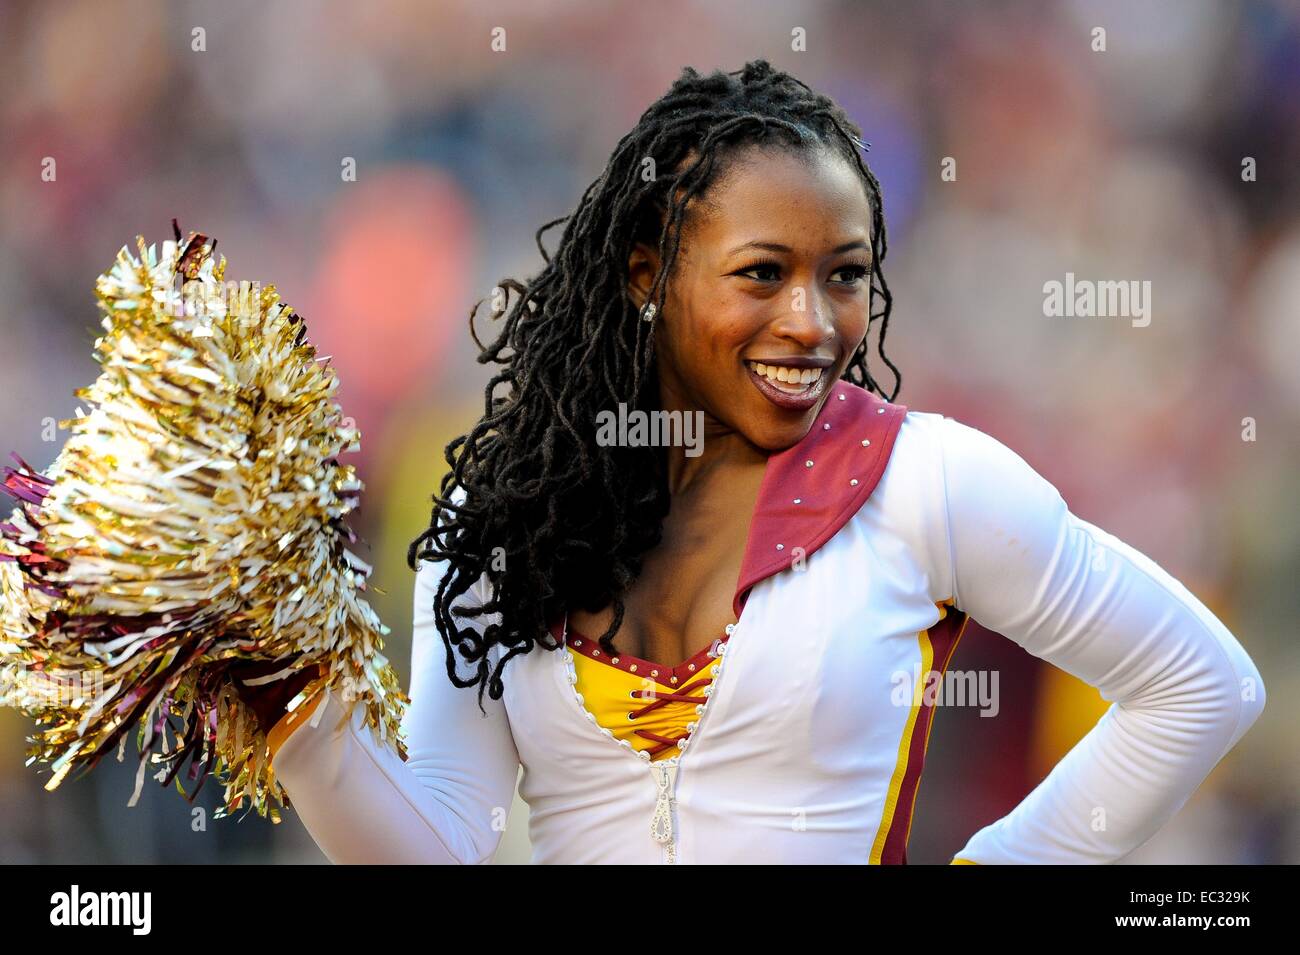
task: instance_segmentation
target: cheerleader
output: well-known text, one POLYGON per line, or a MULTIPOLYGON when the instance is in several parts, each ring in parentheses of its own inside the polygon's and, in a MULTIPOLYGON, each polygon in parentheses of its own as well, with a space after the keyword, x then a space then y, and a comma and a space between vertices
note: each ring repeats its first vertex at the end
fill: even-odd
POLYGON ((896 403, 901 378, 883 348, 892 299, 881 268, 887 240, 879 185, 862 158, 861 132, 832 101, 759 59, 736 73, 684 74, 623 139, 599 177, 567 221, 559 247, 531 282, 504 281, 503 328, 480 358, 500 364, 478 424, 446 449, 450 470, 408 558, 417 578, 405 761, 328 689, 285 713, 306 675, 247 693, 268 733, 275 773, 313 838, 334 863, 482 863, 493 859, 519 781, 536 863, 903 863, 934 710, 932 693, 971 618, 1097 688, 1112 708, 1010 814, 973 834, 953 863, 1110 863, 1136 849, 1168 821, 1263 710, 1262 677, 1238 641, 1194 595, 1142 553, 1070 512, 1058 490, 997 439, 947 417, 896 403), (598 440, 597 417, 620 407, 703 415, 702 442, 690 451, 624 434, 616 444, 598 440), (867 367, 870 324, 878 322, 877 353, 895 379, 887 394, 867 367))

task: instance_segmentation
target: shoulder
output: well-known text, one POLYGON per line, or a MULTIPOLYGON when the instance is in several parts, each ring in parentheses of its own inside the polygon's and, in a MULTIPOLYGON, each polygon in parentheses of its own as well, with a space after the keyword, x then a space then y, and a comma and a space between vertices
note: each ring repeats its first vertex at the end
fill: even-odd
POLYGON ((825 416, 828 422, 838 418, 851 425, 839 434, 840 440, 849 444, 861 437, 885 439, 883 449, 892 459, 899 454, 908 466, 922 464, 925 458, 933 465, 947 452, 956 457, 997 455, 999 448, 1006 449, 994 437, 939 412, 922 410, 887 400, 859 386, 839 381, 825 416))
POLYGON ((1018 453, 994 435, 939 412, 908 409, 902 419, 884 475, 859 519, 868 522, 873 532, 886 531, 899 537, 938 583, 945 580, 950 595, 955 591, 954 564, 966 560, 990 560, 1009 542, 1023 548, 1032 540, 1036 548, 1052 548, 1068 511, 1059 491, 1018 453))
POLYGON ((960 420, 936 411, 925 411, 908 407, 901 423, 898 442, 907 442, 915 450, 923 450, 932 454, 973 455, 997 455, 999 449, 1007 450, 999 439, 960 420))
POLYGON ((1029 485, 1040 491, 1045 484, 1052 495, 1057 492, 1022 456, 997 437, 941 412, 921 410, 883 399, 861 387, 840 381, 823 417, 826 435, 815 427, 803 444, 810 447, 826 441, 841 455, 858 455, 858 444, 872 449, 871 459, 883 467, 881 494, 923 496, 936 489, 950 499, 953 492, 964 498, 978 492, 1009 499, 1029 485))
POLYGON ((899 460, 900 470, 931 472, 941 481, 947 498, 957 497, 964 500, 976 495, 988 502, 998 499, 1012 499, 1031 485, 1041 494, 1046 488, 1051 497, 1057 490, 1018 452, 994 435, 939 412, 908 410, 900 427, 894 451, 899 460))
POLYGON ((1045 516, 1059 517, 1065 506, 1058 489, 1031 464, 1024 455, 994 435, 949 417, 941 416, 932 423, 933 439, 941 456, 946 502, 950 520, 978 520, 982 523, 995 516, 1011 523, 1022 523, 1025 519, 1039 520, 1045 516))
POLYGON ((924 510, 923 519, 930 520, 937 516, 935 509, 942 505, 943 491, 944 448, 949 438, 949 426, 956 423, 938 413, 904 408, 899 417, 880 483, 871 497, 881 506, 900 516, 915 510, 924 510))

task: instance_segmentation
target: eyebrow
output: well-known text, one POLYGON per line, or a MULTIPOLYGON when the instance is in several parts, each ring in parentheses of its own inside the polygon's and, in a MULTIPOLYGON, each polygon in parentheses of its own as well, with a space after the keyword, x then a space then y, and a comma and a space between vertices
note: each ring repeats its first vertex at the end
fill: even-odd
MULTIPOLYGON (((776 252, 789 253, 793 251, 790 247, 780 243, 754 240, 735 247, 726 254, 730 256, 749 249, 761 249, 776 252)), ((862 240, 854 240, 836 247, 831 254, 839 254, 854 249, 869 249, 868 244, 862 240)))

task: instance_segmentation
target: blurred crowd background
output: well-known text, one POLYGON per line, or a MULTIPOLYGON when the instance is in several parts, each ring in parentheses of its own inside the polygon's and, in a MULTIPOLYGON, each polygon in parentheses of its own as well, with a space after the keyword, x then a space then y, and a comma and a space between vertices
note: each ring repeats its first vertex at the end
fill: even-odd
MULTIPOLYGON (((63 442, 42 440, 42 420, 75 414, 74 390, 93 381, 94 281, 123 244, 169 239, 172 221, 217 238, 232 276, 272 283, 306 316, 311 337, 339 370, 343 408, 361 424, 362 450, 351 457, 368 489, 352 525, 363 536, 393 661, 407 680, 413 575, 405 563, 407 544, 429 522, 428 497, 445 469, 443 447, 479 415, 487 375, 467 332, 468 309, 503 277, 532 275, 540 266, 534 230, 571 210, 621 137, 685 67, 735 69, 760 55, 838 100, 862 128, 884 196, 891 248, 883 266, 896 298, 886 350, 904 374, 898 402, 959 419, 1004 441, 1060 489, 1074 512, 1146 552, 1209 605, 1248 648, 1268 686, 1266 713, 1176 817, 1126 862, 1300 862, 1300 764, 1296 757, 1300 422, 1300 16, 1291 2, 1180 0, 994 3, 678 2, 534 2, 92 2, 0 4, 0 448, 45 468, 63 442), (1045 317, 1043 284, 1078 278, 1151 281, 1151 320, 1045 317), (356 182, 340 175, 346 157, 356 160, 356 182), (807 50, 791 50, 794 30, 805 30, 807 50), (956 160, 956 180, 941 176, 946 156, 956 160), (504 27, 505 50, 491 49, 495 27, 504 27), (56 180, 42 180, 47 156, 56 160, 56 180)), ((133 809, 131 759, 44 791, 48 770, 24 766, 25 719, 5 710, 0 713, 0 863, 325 861, 292 812, 279 827, 255 816, 193 825, 190 805, 152 782, 133 809)), ((1001 713, 993 720, 968 707, 938 713, 911 833, 909 861, 946 863, 974 831, 1009 811, 1107 708, 1096 692, 972 623, 950 667, 1000 669, 1001 713)), ((527 862, 526 806, 517 800, 498 862, 527 862)), ((196 804, 217 805, 212 783, 196 804)))

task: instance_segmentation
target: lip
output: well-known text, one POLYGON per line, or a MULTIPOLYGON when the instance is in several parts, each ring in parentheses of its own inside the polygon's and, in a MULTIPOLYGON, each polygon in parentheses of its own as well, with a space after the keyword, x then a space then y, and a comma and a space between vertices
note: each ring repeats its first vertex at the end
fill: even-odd
MULTIPOLYGON (((831 375, 823 373, 815 384, 811 385, 807 391, 799 394, 789 394, 773 386, 765 376, 758 375, 748 363, 744 362, 744 368, 751 381, 762 395, 775 405, 785 410, 805 411, 815 406, 827 391, 831 383, 831 375)), ((774 360, 771 364, 784 364, 788 367, 806 367, 825 368, 830 367, 818 359, 797 359, 801 364, 795 364, 795 359, 784 359, 779 362, 774 360)))
POLYGON ((754 357, 744 359, 745 363, 752 362, 778 366, 804 368, 830 368, 834 363, 833 358, 805 357, 754 357))

